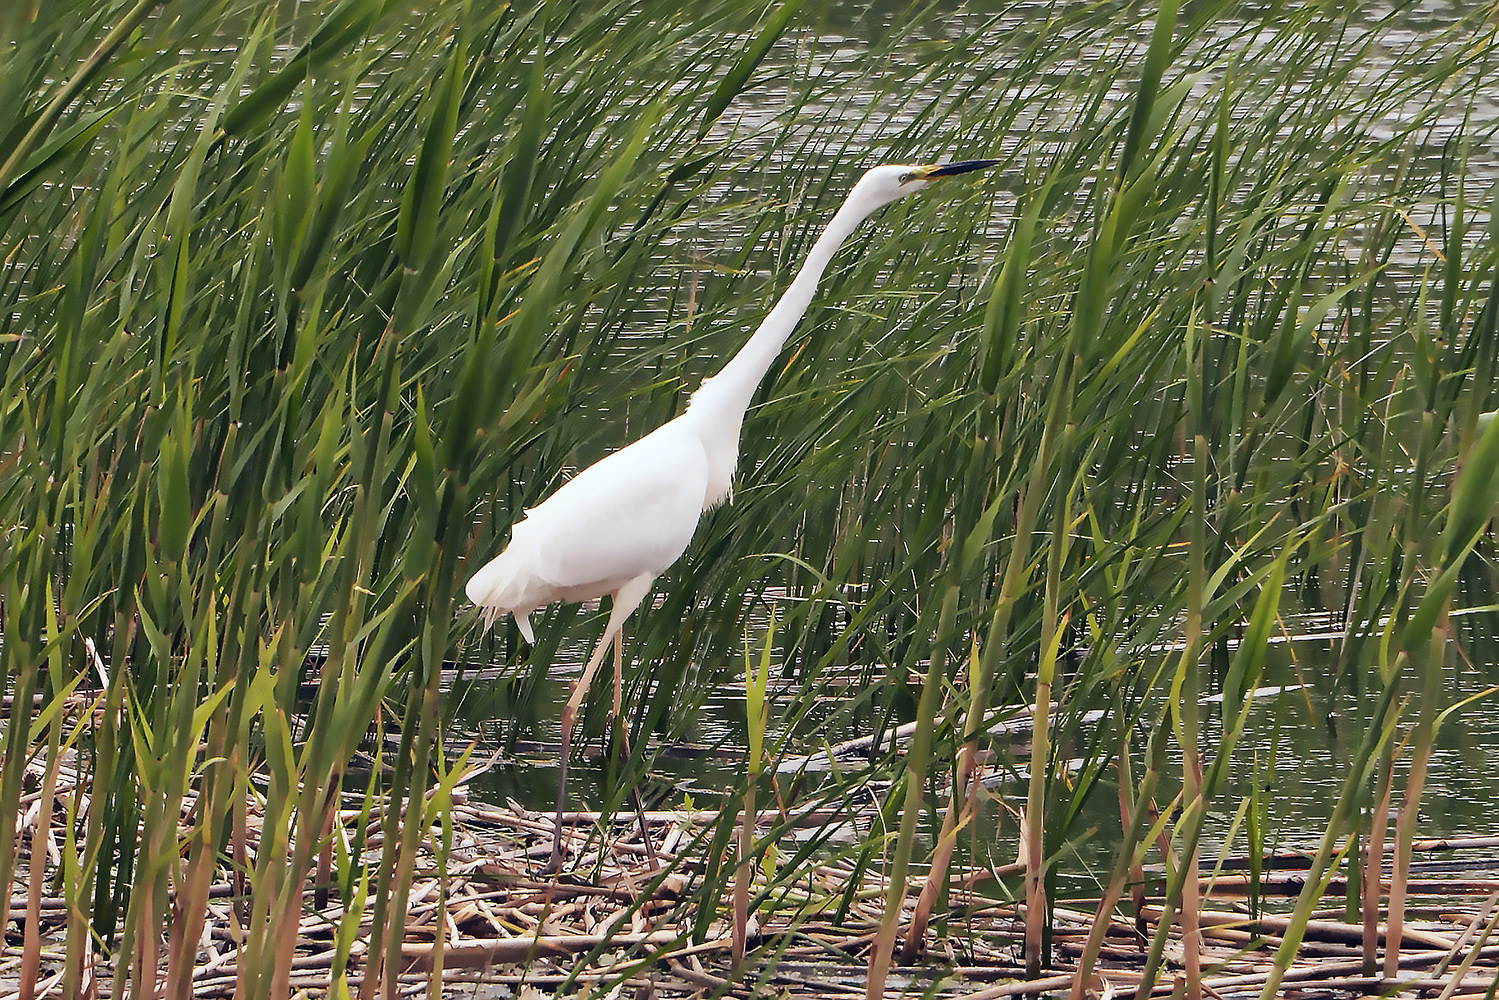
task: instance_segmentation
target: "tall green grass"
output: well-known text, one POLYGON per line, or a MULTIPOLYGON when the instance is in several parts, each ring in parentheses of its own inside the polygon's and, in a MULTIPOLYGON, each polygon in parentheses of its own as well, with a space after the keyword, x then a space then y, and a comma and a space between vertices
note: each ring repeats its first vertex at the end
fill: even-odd
MULTIPOLYGON (((1315 870, 1325 872, 1397 741, 1408 691, 1424 734, 1454 696, 1435 673, 1455 639, 1444 614, 1456 602, 1489 603, 1486 522, 1499 492, 1490 411, 1499 319, 1491 183, 1477 171, 1495 124, 1478 118, 1494 40, 1481 14, 1411 36, 1328 3, 1250 21, 1233 6, 871 7, 825 14, 801 5, 402 5, 374 0, 295 6, 180 0, 172 3, 56 4, 0 20, 0 231, 1 653, 14 707, 4 722, 0 815, 17 808, 29 760, 47 774, 75 747, 89 781, 62 803, 72 840, 51 880, 69 900, 67 990, 78 990, 88 933, 116 955, 115 995, 186 986, 212 878, 228 866, 243 888, 245 995, 286 995, 295 930, 341 794, 384 805, 381 857, 364 869, 360 842, 328 870, 347 940, 367 913, 377 929, 367 974, 398 947, 415 850, 456 777, 437 755, 455 696, 443 689, 444 664, 498 662, 540 684, 563 639, 589 633, 576 609, 549 611, 528 654, 509 624, 484 637, 460 594, 468 569, 500 549, 509 523, 575 469, 679 412, 687 390, 744 341, 860 170, 877 162, 993 155, 998 178, 892 206, 845 250, 749 415, 736 500, 710 515, 631 639, 634 769, 689 722, 703 692, 736 675, 741 638, 764 601, 775 600, 777 658, 789 687, 775 711, 812 739, 827 728, 885 727, 923 705, 928 723, 886 809, 949 800, 921 793, 999 716, 1035 698, 1037 665, 1055 667, 1029 795, 1038 899, 1052 897, 1060 860, 1142 725, 1203 756, 1168 836, 1187 860, 1228 771, 1277 607, 1325 609, 1345 623, 1333 677, 1307 678, 1372 716, 1315 870), (349 771, 354 753, 389 734, 398 748, 371 776, 349 771), (1193 692, 1224 693, 1221 728, 1198 726, 1193 692), (248 796, 262 803, 266 833, 253 860, 245 853, 248 796), (833 674, 865 682, 829 710, 833 674), (835 51, 825 32, 858 41, 864 55, 835 51), (62 711, 82 691, 98 711, 62 711)), ((1132 856, 1158 775, 1155 756, 1142 784, 1119 791, 1132 856)), ((0 885, 33 855, 0 823, 0 885)), ((941 819, 906 812, 905 858, 919 829, 941 819)), ((694 898, 715 907, 728 873, 694 898)))

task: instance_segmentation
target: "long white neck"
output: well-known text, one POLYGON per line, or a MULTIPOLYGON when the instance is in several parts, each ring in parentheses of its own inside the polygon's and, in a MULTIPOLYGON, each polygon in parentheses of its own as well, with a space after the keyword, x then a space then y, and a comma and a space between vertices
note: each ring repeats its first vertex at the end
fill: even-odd
POLYGON ((680 418, 690 422, 702 437, 711 463, 706 509, 728 496, 737 459, 739 433, 743 417, 756 389, 810 303, 826 267, 838 248, 879 204, 872 204, 855 193, 844 203, 814 245, 791 284, 742 349, 733 356, 717 374, 705 380, 692 397, 687 412, 680 418))

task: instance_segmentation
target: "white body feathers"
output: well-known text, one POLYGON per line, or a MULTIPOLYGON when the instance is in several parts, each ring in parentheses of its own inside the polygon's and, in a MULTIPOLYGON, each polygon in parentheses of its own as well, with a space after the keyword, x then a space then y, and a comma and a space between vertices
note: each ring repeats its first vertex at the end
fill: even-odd
POLYGON ((513 613, 527 642, 535 642, 527 614, 550 603, 580 601, 612 594, 614 600, 605 643, 645 596, 652 582, 684 553, 702 513, 730 495, 743 416, 758 385, 810 303, 824 269, 838 247, 871 212, 887 203, 924 188, 937 176, 978 167, 960 163, 960 169, 880 165, 864 175, 816 243, 793 282, 744 347, 714 376, 704 382, 683 414, 643 438, 584 469, 513 526, 509 546, 468 580, 466 594, 482 609, 487 626, 504 613, 513 613))
POLYGON ((513 526, 510 545, 469 580, 466 593, 490 620, 511 611, 528 642, 535 642, 527 614, 556 601, 581 601, 612 593, 646 573, 653 580, 679 558, 689 543, 702 511, 708 506, 708 460, 701 442, 685 430, 680 418, 581 471, 513 526), (598 502, 605 495, 611 503, 598 502))

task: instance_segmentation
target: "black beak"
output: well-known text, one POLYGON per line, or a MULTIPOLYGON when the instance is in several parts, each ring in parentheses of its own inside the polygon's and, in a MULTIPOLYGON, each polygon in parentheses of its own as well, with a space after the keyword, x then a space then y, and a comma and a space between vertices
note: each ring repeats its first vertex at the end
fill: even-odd
POLYGON ((971 160, 945 164, 931 168, 926 175, 927 179, 950 176, 987 168, 995 165, 1000 161, 992 160, 971 160))

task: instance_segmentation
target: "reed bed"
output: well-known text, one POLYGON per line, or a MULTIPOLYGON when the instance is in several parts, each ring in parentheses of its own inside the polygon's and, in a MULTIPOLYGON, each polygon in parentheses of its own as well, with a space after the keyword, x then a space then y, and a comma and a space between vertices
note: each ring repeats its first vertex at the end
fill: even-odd
MULTIPOLYGON (((586 883, 634 882, 628 898, 577 892, 558 935, 596 935, 586 955, 545 975, 639 981, 658 953, 609 935, 668 933, 673 988, 724 993, 778 982, 825 946, 868 970, 865 996, 923 991, 981 951, 1037 989, 1278 995, 1309 970, 1332 886, 1360 940, 1357 973, 1336 965, 1339 991, 1387 990, 1407 970, 1462 990, 1493 970, 1488 944, 1420 964, 1487 916, 1465 888, 1434 930, 1417 911, 1416 821, 1440 733, 1494 689, 1492 516, 1499 497, 1499 252, 1495 241, 1494 11, 1401 20, 1326 2, 1246 12, 1231 3, 749 8, 725 2, 403 6, 387 0, 269 6, 245 0, 60 1, 0 13, 0 655, 7 681, 0 784, 0 884, 9 887, 19 994, 187 996, 216 961, 242 997, 400 994, 421 933, 461 943, 503 910, 523 939, 533 809, 483 811, 460 791, 484 756, 453 718, 490 714, 502 752, 529 732, 558 668, 598 625, 593 608, 548 611, 530 649, 508 623, 486 634, 460 594, 468 571, 501 548, 512 520, 577 468, 678 413, 695 382, 744 341, 860 170, 877 163, 997 157, 994 179, 894 206, 850 242, 747 416, 740 482, 644 611, 629 645, 630 755, 607 755, 605 816, 757 649, 756 769, 684 829, 667 871, 648 876, 612 833, 572 862, 586 883), (1329 707, 1342 777, 1283 925, 1269 923, 1273 852, 1287 836, 1267 788, 1296 770, 1248 725, 1267 687, 1329 707), (1207 867, 1214 853, 1247 857, 1245 944, 1224 936, 1207 867), (760 926, 741 963, 710 967, 737 871, 767 880, 733 908, 760 926), (1022 857, 994 862, 986 767, 1025 784, 1000 805, 1017 818, 1022 857), (1307 676, 1278 640, 1302 613, 1330 622, 1326 667, 1307 676), (1091 901, 1063 902, 1077 843, 1110 843, 1091 901), (1160 913, 1132 930, 1138 962, 1115 975, 1115 913, 1146 913, 1145 889, 1160 913), (869 734, 857 764, 822 751, 831 733, 869 734), (492 898, 465 866, 489 862, 515 882, 492 898), (738 838, 740 804, 782 818, 738 838), (1033 731, 1017 749, 998 730, 1021 715, 1033 731), (963 880, 1004 870, 983 903, 963 880), (817 816, 810 832, 789 839, 789 816, 817 816)), ((596 699, 582 723, 597 738, 609 706, 596 699)), ((1305 722, 1283 693, 1276 720, 1305 722)))
MULTIPOLYGON (((539 872, 550 851, 551 812, 479 802, 455 787, 444 825, 426 830, 416 859, 394 984, 398 993, 421 992, 436 978, 460 990, 467 983, 546 994, 645 990, 654 996, 751 995, 769 988, 784 996, 828 996, 861 988, 883 914, 884 878, 846 858, 825 857, 796 869, 794 882, 760 871, 753 889, 760 896, 753 940, 775 956, 747 980, 740 980, 729 908, 721 902, 704 915, 693 884, 702 874, 703 847, 724 818, 717 810, 659 810, 645 814, 660 866, 647 864, 638 819, 631 814, 568 813, 564 817, 586 877, 553 878, 539 872)), ((1499 838, 1420 842, 1417 853, 1488 858, 1491 878, 1411 880, 1410 893, 1426 902, 1409 927, 1396 971, 1383 978, 1363 970, 1360 928, 1341 921, 1336 910, 1308 921, 1296 963, 1286 976, 1283 996, 1345 994, 1483 996, 1499 978, 1499 945, 1489 944, 1499 916, 1499 871, 1491 852, 1499 838)), ((950 919, 963 929, 939 944, 921 965, 900 975, 929 996, 960 998, 1046 995, 1073 987, 1096 922, 1097 899, 1058 900, 1052 908, 1055 960, 1044 977, 1026 979, 1023 956, 1025 906, 998 899, 984 887, 1015 876, 1019 865, 1006 870, 969 871, 949 895, 950 919)), ((1270 956, 1292 924, 1284 914, 1248 913, 1249 880, 1228 873, 1207 885, 1201 984, 1215 996, 1256 996, 1270 976, 1270 956)), ((245 929, 237 886, 227 879, 210 885, 204 933, 190 981, 194 997, 233 997, 244 992, 247 976, 238 963, 245 929)), ((369 916, 346 953, 339 938, 343 907, 334 903, 310 909, 300 919, 289 984, 295 991, 331 991, 336 969, 363 963, 369 916)), ((1088 985, 1096 995, 1122 995, 1141 986, 1142 941, 1161 921, 1162 907, 1151 902, 1102 923, 1106 929, 1088 985)), ((352 794, 330 833, 343 846, 364 842, 367 865, 379 863, 381 822, 352 794)), ((44 897, 36 918, 47 944, 40 988, 58 984, 67 900, 44 897)), ((1302 889, 1305 855, 1285 854, 1255 888, 1266 896, 1293 897, 1302 889)), ((814 810, 792 816, 769 812, 757 815, 758 833, 814 830, 828 819, 814 810)), ((263 810, 250 809, 248 850, 256 853, 265 834, 263 810)), ((1180 964, 1147 992, 1165 996, 1182 987, 1180 964)), ((59 815, 46 834, 57 840, 67 817, 59 815)), ((33 814, 23 824, 23 835, 40 836, 33 814)), ((357 989, 364 978, 356 971, 341 980, 357 989)), ((1325 887, 1333 900, 1347 891, 1341 883, 1325 887)), ((61 781, 64 791, 81 778, 69 772, 61 781)))

